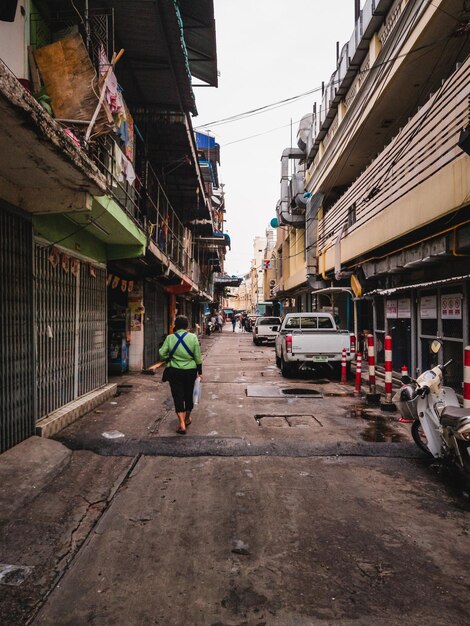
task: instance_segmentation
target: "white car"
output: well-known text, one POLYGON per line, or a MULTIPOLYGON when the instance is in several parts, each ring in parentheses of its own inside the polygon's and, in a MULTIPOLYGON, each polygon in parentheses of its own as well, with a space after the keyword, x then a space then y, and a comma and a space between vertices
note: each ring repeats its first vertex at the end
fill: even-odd
POLYGON ((275 341, 282 322, 279 317, 257 317, 252 333, 253 335, 253 343, 256 345, 260 345, 264 341, 275 341))

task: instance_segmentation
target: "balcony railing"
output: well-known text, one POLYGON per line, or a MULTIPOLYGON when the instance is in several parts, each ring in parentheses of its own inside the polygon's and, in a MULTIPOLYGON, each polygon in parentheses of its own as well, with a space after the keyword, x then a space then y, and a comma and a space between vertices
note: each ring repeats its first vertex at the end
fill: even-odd
MULTIPOLYGON (((329 210, 319 224, 318 249, 323 249, 335 238, 344 226, 348 224, 347 230, 343 237, 349 236, 358 229, 370 224, 383 212, 402 199, 419 185, 424 183, 463 154, 457 145, 461 129, 466 126, 468 118, 468 83, 470 76, 470 61, 468 58, 428 101, 403 129, 377 157, 365 171, 329 210), (350 221, 350 208, 355 207, 355 221, 350 221)), ((389 234, 384 232, 383 237, 385 242, 389 234)), ((408 222, 406 233, 411 228, 408 222)))

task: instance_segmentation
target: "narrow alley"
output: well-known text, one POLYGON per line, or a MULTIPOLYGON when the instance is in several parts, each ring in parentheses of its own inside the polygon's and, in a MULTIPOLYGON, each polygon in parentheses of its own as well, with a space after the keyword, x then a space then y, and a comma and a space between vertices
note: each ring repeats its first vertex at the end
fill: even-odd
POLYGON ((352 396, 352 386, 313 376, 285 381, 275 366, 273 346, 254 346, 251 333, 233 332, 227 323, 223 333, 204 338, 203 397, 186 436, 178 436, 169 388, 157 376, 133 375, 121 377, 120 394, 58 434, 55 441, 33 438, 3 455, 8 459, 20 446, 47 446, 50 468, 37 471, 34 497, 26 485, 17 485, 18 495, 0 514, 10 520, 3 538, 10 563, 21 562, 31 568, 21 586, 5 586, 0 603, 4 623, 54 625, 228 625, 395 624, 465 624, 467 617, 468 591, 464 591, 464 576, 470 551, 468 541, 468 496, 425 459, 410 439, 408 426, 359 404, 352 396))

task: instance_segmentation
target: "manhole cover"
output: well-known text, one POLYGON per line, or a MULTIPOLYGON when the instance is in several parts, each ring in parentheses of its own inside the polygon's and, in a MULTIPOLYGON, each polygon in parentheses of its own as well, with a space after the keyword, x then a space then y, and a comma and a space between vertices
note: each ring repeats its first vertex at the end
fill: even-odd
POLYGON ((254 417, 260 427, 277 428, 284 428, 288 427, 293 428, 317 427, 322 425, 320 421, 312 415, 288 415, 284 414, 278 415, 257 414, 254 417))
POLYGON ((305 388, 285 388, 281 390, 282 394, 290 396, 318 396, 322 394, 315 389, 305 388))
POLYGON ((282 398, 286 399, 290 398, 294 399, 301 398, 322 398, 323 396, 320 392, 310 389, 306 389, 298 387, 291 387, 289 393, 285 393, 286 388, 280 388, 274 385, 265 385, 253 384, 247 386, 246 393, 247 397, 264 398, 282 398))

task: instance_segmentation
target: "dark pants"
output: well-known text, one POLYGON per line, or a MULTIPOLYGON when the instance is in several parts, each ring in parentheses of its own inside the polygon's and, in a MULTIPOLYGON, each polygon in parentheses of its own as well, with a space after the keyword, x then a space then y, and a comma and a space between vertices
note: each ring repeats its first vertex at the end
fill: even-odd
POLYGON ((176 412, 190 412, 193 408, 193 393, 194 385, 197 375, 197 369, 192 369, 182 370, 184 369, 171 368, 171 373, 169 379, 171 391, 173 398, 176 412))

